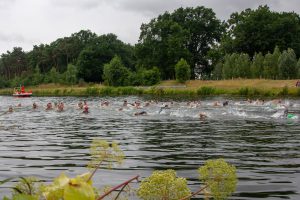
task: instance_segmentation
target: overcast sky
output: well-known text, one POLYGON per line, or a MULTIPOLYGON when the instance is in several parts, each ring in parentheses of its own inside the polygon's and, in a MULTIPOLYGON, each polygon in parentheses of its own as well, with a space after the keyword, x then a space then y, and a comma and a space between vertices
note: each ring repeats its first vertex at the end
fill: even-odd
POLYGON ((268 4, 272 10, 281 11, 292 11, 300 13, 300 0, 0 0, 0 54, 12 49, 15 46, 21 47, 26 51, 31 50, 33 45, 37 45, 41 43, 49 43, 61 37, 68 36, 73 33, 83 29, 88 29, 98 34, 114 33, 123 41, 127 43, 135 44, 138 39, 140 31, 139 29, 142 23, 147 23, 153 18, 166 11, 172 11, 177 8, 181 7, 202 6, 213 8, 219 18, 223 20, 228 19, 231 13, 237 11, 241 11, 247 8, 256 8, 260 5, 268 4))

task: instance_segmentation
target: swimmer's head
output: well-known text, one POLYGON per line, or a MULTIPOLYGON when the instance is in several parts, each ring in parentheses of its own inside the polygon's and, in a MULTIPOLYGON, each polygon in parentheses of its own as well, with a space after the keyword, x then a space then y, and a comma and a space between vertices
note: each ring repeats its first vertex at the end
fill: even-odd
POLYGON ((207 115, 204 113, 202 111, 199 115, 199 117, 202 121, 203 120, 207 118, 207 115))

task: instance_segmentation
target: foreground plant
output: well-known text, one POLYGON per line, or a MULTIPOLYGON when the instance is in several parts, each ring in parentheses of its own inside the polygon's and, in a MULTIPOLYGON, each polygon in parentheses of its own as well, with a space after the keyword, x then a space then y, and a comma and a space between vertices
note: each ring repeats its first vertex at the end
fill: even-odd
POLYGON ((206 185, 210 195, 216 200, 227 199, 236 189, 237 182, 236 169, 233 165, 228 164, 224 159, 218 159, 216 160, 208 160, 205 164, 205 165, 199 168, 198 171, 200 175, 200 180, 202 180, 206 185))
POLYGON ((58 200, 62 199, 67 200, 96 200, 96 193, 97 189, 92 186, 92 179, 96 172, 100 167, 105 168, 111 168, 114 163, 121 164, 124 158, 124 154, 119 147, 117 143, 114 142, 110 143, 104 140, 93 140, 90 149, 91 157, 91 161, 89 162, 88 167, 91 171, 90 173, 86 173, 76 177, 77 178, 69 178, 63 173, 55 179, 53 183, 48 186, 44 187, 44 195, 47 200, 58 200))
MULTIPOLYGON (((117 195, 114 199, 118 199, 120 197, 120 193, 124 190, 126 186, 134 180, 137 180, 138 176, 134 177, 131 179, 107 191, 100 195, 98 194, 99 192, 93 185, 92 179, 96 172, 100 168, 106 168, 111 169, 113 165, 117 163, 121 164, 124 158, 124 154, 116 142, 109 143, 104 140, 93 140, 90 150, 91 156, 91 160, 88 165, 88 168, 92 171, 90 172, 79 175, 74 178, 70 178, 63 173, 61 173, 50 185, 37 184, 37 180, 34 178, 21 178, 20 182, 14 187, 13 186, 12 200, 37 200, 41 199, 52 200, 100 200, 107 196, 117 189, 121 188, 120 192, 117 195)), ((2 184, 11 180, 12 179, 7 179, 0 182, 2 184)), ((5 200, 10 200, 9 198, 5 197, 5 200)))
POLYGON ((177 178, 175 170, 158 171, 154 171, 151 176, 143 180, 138 190, 138 195, 141 199, 146 200, 187 200, 199 194, 203 194, 207 200, 211 197, 217 200, 226 199, 235 191, 237 182, 236 171, 235 167, 229 164, 223 159, 218 159, 216 160, 210 160, 205 163, 205 165, 199 168, 198 171, 200 175, 200 179, 205 184, 198 191, 191 193, 187 185, 187 180, 184 178, 177 178))
POLYGON ((177 178, 176 176, 176 172, 173 170, 166 170, 164 171, 154 171, 151 176, 143 180, 138 190, 137 194, 141 199, 146 200, 178 200, 186 196, 191 194, 190 190, 187 185, 187 180, 184 178, 177 178))
MULTIPOLYGON (((92 158, 88 165, 90 172, 79 175, 74 178, 70 178, 62 172, 50 185, 42 185, 37 179, 32 177, 26 178, 20 178, 20 181, 14 186, 11 198, 4 197, 4 200, 101 200, 105 198, 117 200, 121 199, 121 194, 127 188, 129 189, 128 194, 130 191, 129 184, 133 181, 138 179, 138 175, 114 187, 107 187, 101 191, 93 187, 92 179, 96 172, 100 168, 111 168, 115 164, 121 164, 124 158, 124 154, 116 142, 110 143, 104 140, 93 140, 90 150, 92 158)), ((198 171, 200 175, 200 180, 205 184, 197 191, 192 193, 187 185, 187 181, 185 178, 177 177, 175 170, 154 171, 151 176, 143 180, 137 192, 137 196, 144 200, 187 200, 199 194, 203 194, 207 200, 211 197, 217 200, 227 199, 236 189, 237 180, 235 167, 229 164, 224 159, 208 160, 204 166, 200 167, 198 171)), ((0 185, 12 180, 13 179, 8 179, 0 181, 0 185)), ((122 196, 124 199, 129 199, 129 196, 122 196)))

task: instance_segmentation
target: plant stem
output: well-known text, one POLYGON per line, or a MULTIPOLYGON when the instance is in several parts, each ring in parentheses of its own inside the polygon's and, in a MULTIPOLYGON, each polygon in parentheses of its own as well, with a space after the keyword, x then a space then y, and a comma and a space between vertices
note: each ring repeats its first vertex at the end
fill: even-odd
POLYGON ((101 160, 97 165, 94 170, 90 176, 87 180, 88 183, 92 178, 96 172, 100 167, 101 163, 102 165, 103 160, 101 160))
POLYGON ((99 197, 98 196, 97 200, 101 200, 112 192, 123 186, 126 186, 127 185, 134 180, 138 180, 139 175, 136 176, 118 185, 111 189, 110 190, 99 197))
POLYGON ((201 188, 197 191, 188 196, 185 197, 179 200, 185 200, 189 199, 194 196, 200 193, 205 189, 208 188, 208 185, 206 185, 202 188, 201 188))

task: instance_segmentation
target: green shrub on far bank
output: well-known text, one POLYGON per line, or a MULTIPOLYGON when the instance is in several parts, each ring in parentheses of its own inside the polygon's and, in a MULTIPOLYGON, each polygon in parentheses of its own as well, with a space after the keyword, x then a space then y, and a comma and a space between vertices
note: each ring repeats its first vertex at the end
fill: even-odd
POLYGON ((216 89, 211 87, 209 87, 203 86, 205 87, 202 87, 197 90, 197 94, 201 96, 203 96, 212 95, 216 93, 216 89))
POLYGON ((176 79, 179 83, 183 83, 190 79, 191 75, 191 71, 190 66, 185 59, 181 58, 179 62, 175 65, 175 71, 176 79))
POLYGON ((237 93, 237 95, 244 96, 263 96, 264 94, 264 92, 255 88, 254 88, 243 87, 239 89, 237 93))
POLYGON ((87 88, 86 89, 85 94, 88 96, 96 96, 100 93, 99 92, 98 88, 93 87, 89 87, 87 88))
POLYGON ((289 94, 289 90, 287 86, 284 86, 280 92, 277 94, 280 96, 287 96, 289 94))

